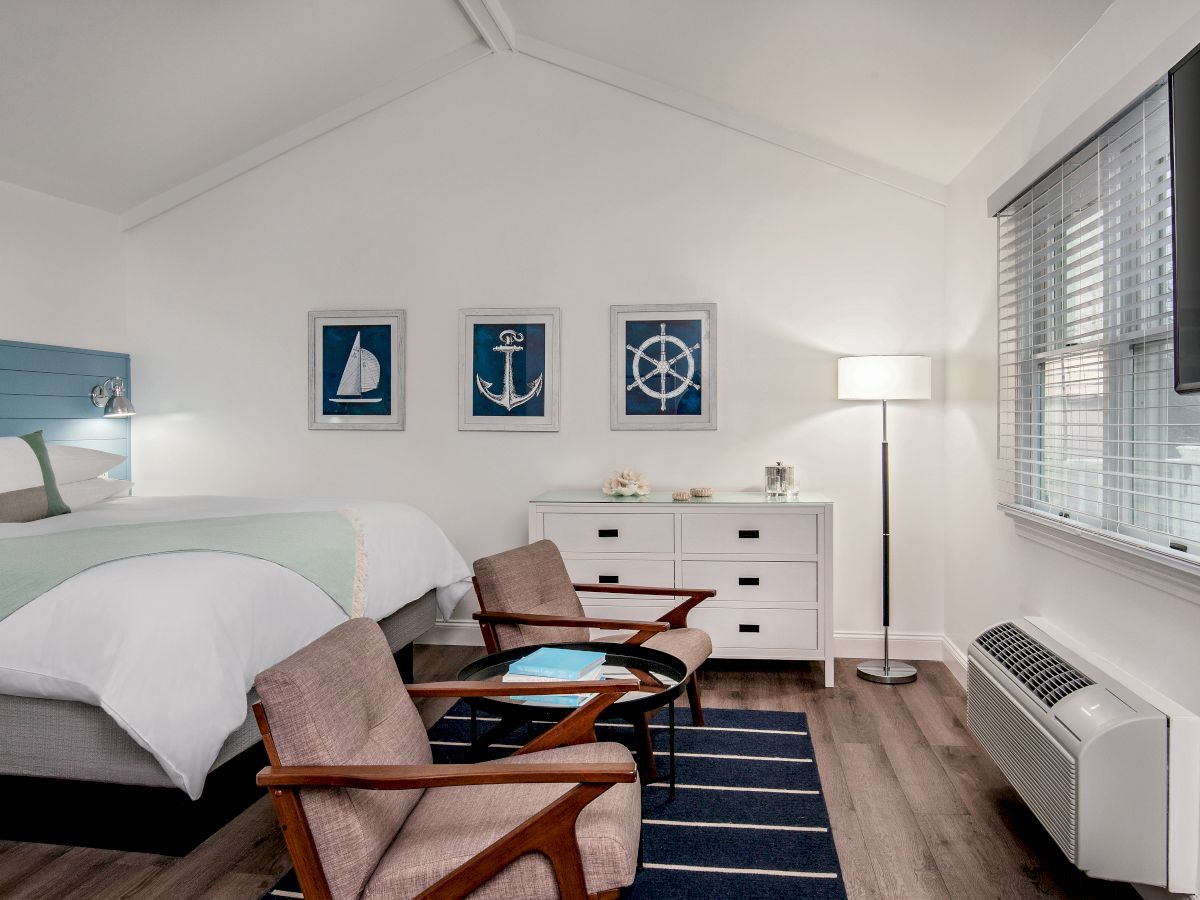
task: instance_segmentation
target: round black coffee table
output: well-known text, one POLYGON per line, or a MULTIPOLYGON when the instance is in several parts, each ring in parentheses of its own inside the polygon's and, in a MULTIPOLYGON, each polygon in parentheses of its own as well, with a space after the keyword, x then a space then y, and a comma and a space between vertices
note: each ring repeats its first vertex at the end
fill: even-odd
MULTIPOLYGON (((627 693, 600 714, 599 719, 621 719, 632 725, 639 769, 643 782, 658 780, 646 715, 666 705, 669 711, 669 749, 670 787, 673 794, 675 777, 674 754, 674 700, 684 691, 687 674, 686 665, 676 657, 641 645, 592 642, 531 645, 507 650, 486 656, 464 667, 459 674, 458 679, 476 681, 500 680, 508 671, 509 664, 530 654, 540 646, 605 653, 604 666, 619 666, 629 670, 632 676, 647 685, 647 690, 627 693)), ((472 710, 471 732, 472 752, 476 753, 509 735, 519 727, 537 721, 558 722, 578 707, 551 704, 537 699, 519 700, 506 697, 477 697, 466 699, 472 710), (476 714, 479 710, 497 715, 499 721, 481 735, 477 734, 476 714)))

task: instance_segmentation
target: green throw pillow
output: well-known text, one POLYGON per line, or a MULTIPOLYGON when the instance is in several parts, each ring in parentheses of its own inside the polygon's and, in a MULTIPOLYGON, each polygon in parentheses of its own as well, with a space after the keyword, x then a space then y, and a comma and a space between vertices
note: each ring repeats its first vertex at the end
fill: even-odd
POLYGON ((59 491, 41 430, 21 436, 21 440, 27 443, 36 456, 41 471, 45 493, 46 510, 45 517, 50 517, 70 513, 70 509, 64 501, 59 491))

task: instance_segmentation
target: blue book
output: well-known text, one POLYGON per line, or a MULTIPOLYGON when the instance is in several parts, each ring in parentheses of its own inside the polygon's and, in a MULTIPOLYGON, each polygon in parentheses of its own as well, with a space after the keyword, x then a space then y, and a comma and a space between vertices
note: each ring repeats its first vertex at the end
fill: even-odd
POLYGON ((564 695, 549 695, 515 696, 512 699, 529 703, 546 705, 551 706, 578 707, 595 695, 589 694, 568 694, 564 695))
POLYGON ((560 680, 576 680, 603 664, 605 657, 604 652, 574 650, 558 648, 543 647, 522 658, 509 664, 509 674, 532 676, 560 680))

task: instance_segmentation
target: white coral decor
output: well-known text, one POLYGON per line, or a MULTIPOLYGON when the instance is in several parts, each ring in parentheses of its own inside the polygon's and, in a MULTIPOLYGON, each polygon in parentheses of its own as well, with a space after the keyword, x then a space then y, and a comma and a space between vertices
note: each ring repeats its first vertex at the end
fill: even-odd
POLYGON ((631 469, 627 468, 620 471, 612 473, 605 481, 602 488, 603 493, 610 496, 644 496, 650 492, 650 487, 644 475, 631 469))

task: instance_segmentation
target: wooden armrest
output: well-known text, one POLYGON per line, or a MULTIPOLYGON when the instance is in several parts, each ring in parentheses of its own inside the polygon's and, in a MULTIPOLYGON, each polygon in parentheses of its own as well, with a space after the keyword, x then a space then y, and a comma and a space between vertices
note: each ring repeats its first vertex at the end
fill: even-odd
POLYGON ((411 697, 470 697, 521 696, 594 693, 599 694, 623 693, 641 688, 638 681, 627 679, 614 679, 599 681, 508 682, 492 681, 456 681, 438 682, 405 686, 411 697))
POLYGON ((592 593, 637 594, 656 596, 697 597, 702 600, 716 595, 716 591, 712 589, 699 589, 656 587, 610 584, 585 584, 577 583, 572 586, 578 592, 592 593))
POLYGON ((571 626, 643 631, 654 633, 668 630, 670 626, 661 622, 655 622, 594 618, 584 616, 570 617, 536 614, 496 613, 477 612, 472 615, 478 621, 491 624, 502 624, 567 627, 571 626))
POLYGON ((260 770, 257 776, 257 784, 266 787, 319 787, 391 790, 491 784, 568 783, 601 784, 630 783, 636 779, 636 769, 633 763, 601 764, 560 764, 390 765, 306 766, 269 766, 260 770))
POLYGON ((687 614, 696 606, 704 600, 716 595, 715 591, 710 590, 693 594, 686 600, 659 618, 657 621, 668 623, 672 629, 687 628, 687 614))
MULTIPOLYGON (((577 592, 596 592, 626 594, 638 594, 648 596, 667 596, 688 598, 656 620, 660 623, 666 623, 672 628, 687 628, 687 614, 697 605, 704 600, 716 596, 716 591, 712 589, 665 588, 625 585, 609 585, 573 584, 577 592)), ((648 639, 649 635, 636 634, 626 642, 632 644, 642 644, 648 639)))

